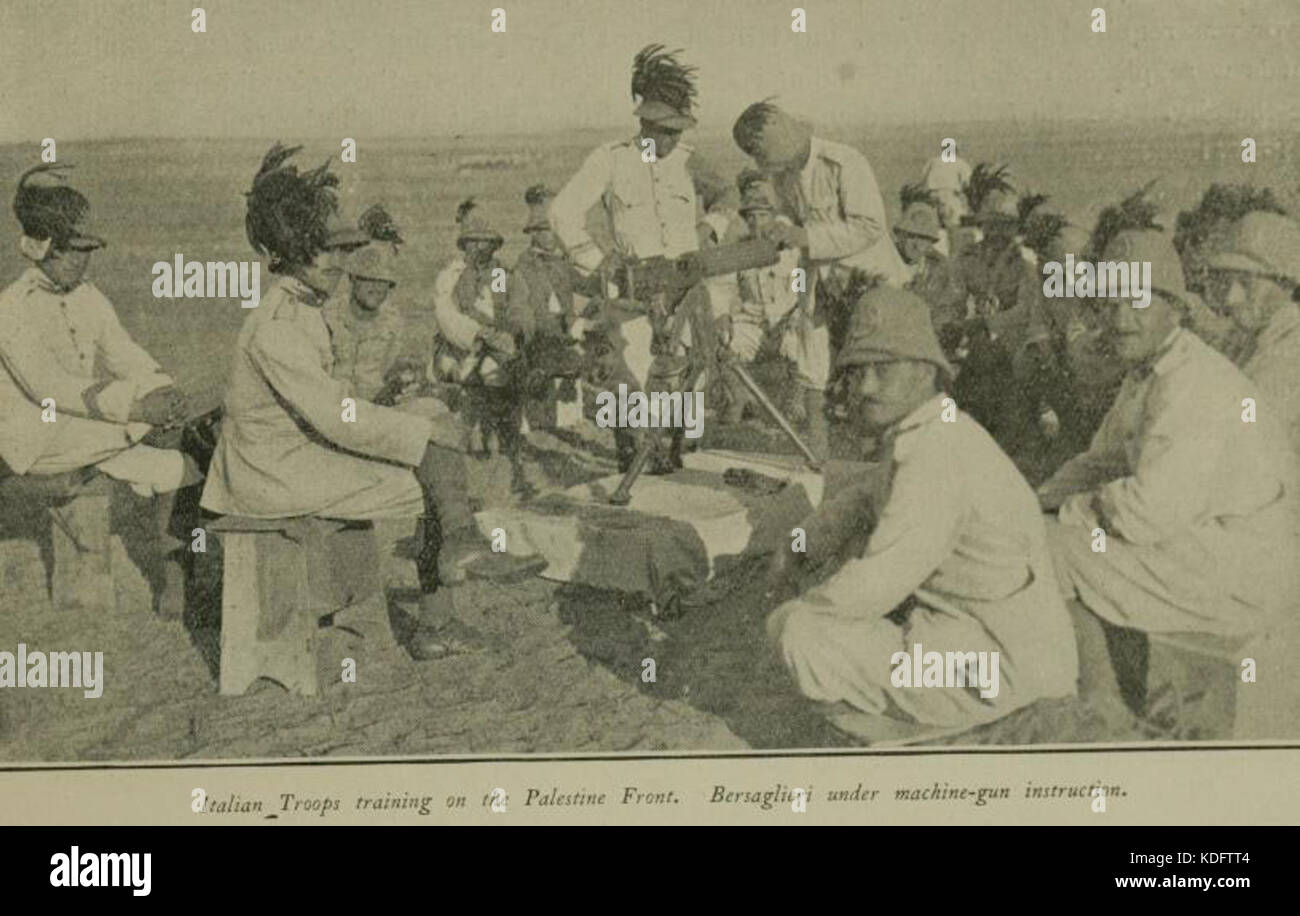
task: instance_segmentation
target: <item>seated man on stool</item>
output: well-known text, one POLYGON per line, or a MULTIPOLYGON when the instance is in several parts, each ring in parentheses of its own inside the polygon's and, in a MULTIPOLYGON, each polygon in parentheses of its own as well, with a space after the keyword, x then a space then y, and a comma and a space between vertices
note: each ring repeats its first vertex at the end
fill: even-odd
POLYGON ((1061 584, 1070 598, 1079 634, 1082 667, 1081 692, 1102 710, 1123 714, 1120 698, 1144 715, 1148 633, 1202 641, 1243 640, 1265 627, 1273 614, 1294 610, 1298 596, 1295 523, 1296 469, 1281 426, 1266 400, 1258 400, 1253 415, 1243 406, 1243 398, 1258 398, 1259 386, 1185 327, 1187 293, 1180 261, 1169 240, 1155 229, 1121 231, 1103 251, 1106 261, 1151 262, 1151 297, 1145 308, 1126 298, 1110 302, 1117 353, 1128 369, 1119 393, 1087 450, 1069 461, 1038 490, 1043 509, 1059 512, 1048 533, 1061 584))
POLYGON ((179 490, 200 483, 203 474, 194 460, 164 442, 165 429, 183 422, 187 412, 186 400, 155 361, 123 328, 110 301, 92 284, 83 280, 92 252, 106 244, 83 225, 90 207, 84 195, 64 184, 30 182, 40 174, 57 179, 68 166, 45 165, 28 170, 20 179, 13 207, 24 232, 19 248, 32 265, 0 295, 0 455, 26 491, 34 495, 56 476, 79 472, 85 481, 96 471, 130 484, 139 495, 155 498, 160 581, 155 591, 156 610, 163 617, 180 617, 183 607, 190 526, 173 519, 179 490))
POLYGON ((324 167, 302 174, 284 162, 297 150, 274 146, 265 157, 248 196, 246 227, 251 246, 270 259, 269 269, 279 276, 241 328, 229 377, 221 432, 201 504, 212 512, 272 519, 305 516, 350 520, 423 517, 423 543, 417 562, 421 592, 419 626, 412 652, 419 658, 437 658, 472 647, 480 636, 454 617, 457 586, 470 572, 505 578, 532 573, 538 566, 493 553, 477 529, 470 506, 463 455, 454 450, 458 435, 444 436, 433 420, 384 407, 354 396, 348 383, 331 377, 330 334, 320 310, 340 280, 339 250, 366 242, 364 232, 338 228, 335 188, 339 180, 324 167), (342 402, 352 397, 353 411, 342 402))
MULTIPOLYGON (((952 372, 940 348, 923 301, 907 290, 880 286, 858 300, 836 368, 847 372, 862 423, 879 438, 878 459, 889 477, 871 492, 836 499, 821 508, 807 531, 807 560, 824 565, 830 537, 821 519, 839 513, 841 525, 869 534, 863 555, 849 559, 821 583, 777 607, 766 624, 800 690, 810 699, 834 705, 827 712, 838 726, 869 740, 924 734, 927 729, 963 729, 996 719, 1041 698, 1071 696, 1075 688, 1076 651, 1073 632, 1054 579, 1040 513, 1032 490, 1008 458, 978 424, 946 403, 944 387, 952 372), (932 682, 928 660, 923 683, 894 656, 929 658, 934 653, 958 655, 942 683, 932 682), (843 512, 845 499, 856 505, 843 512)), ((782 587, 794 554, 782 549, 774 565, 775 586, 782 587)))

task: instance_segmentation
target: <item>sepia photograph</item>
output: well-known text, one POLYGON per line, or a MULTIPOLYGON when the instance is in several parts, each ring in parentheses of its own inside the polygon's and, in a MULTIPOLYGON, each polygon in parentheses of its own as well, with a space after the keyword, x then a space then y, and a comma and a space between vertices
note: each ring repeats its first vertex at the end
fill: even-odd
POLYGON ((1300 707, 1300 167, 1295 116, 1300 7, 1289 0, 816 0, 797 7, 766 2, 226 0, 7 1, 0 10, 9 53, 0 88, 0 521, 0 810, 55 813, 61 792, 122 792, 91 820, 212 822, 200 814, 324 823, 430 814, 418 777, 351 765, 436 765, 438 813, 564 810, 606 822, 726 820, 769 811, 838 820, 977 817, 1003 823, 1155 819, 1293 818, 1300 707), (1231 753, 1243 807, 1177 807, 1174 766, 1209 786, 1231 753))

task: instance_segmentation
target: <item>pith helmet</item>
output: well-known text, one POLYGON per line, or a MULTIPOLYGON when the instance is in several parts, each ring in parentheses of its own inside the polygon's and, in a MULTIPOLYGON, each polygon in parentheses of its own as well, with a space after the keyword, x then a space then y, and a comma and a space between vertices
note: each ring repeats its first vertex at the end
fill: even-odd
POLYGON ((937 243, 941 237, 941 230, 937 211, 934 207, 921 203, 914 203, 908 206, 894 227, 895 232, 901 233, 927 239, 937 243))
POLYGON ((549 213, 550 202, 554 195, 552 191, 544 185, 539 184, 531 187, 525 192, 525 202, 529 209, 529 216, 526 224, 523 228, 524 233, 552 229, 549 213))
POLYGON ((397 285, 398 277, 395 257, 391 245, 371 244, 357 252, 348 260, 347 271, 351 278, 386 281, 392 286, 397 285))
POLYGON ((493 242, 499 246, 504 243, 504 237, 498 232, 490 228, 485 218, 476 212, 477 205, 472 198, 461 203, 458 209, 457 218, 459 229, 457 241, 458 246, 463 247, 466 242, 473 241, 488 241, 493 242))
POLYGON ((73 167, 68 164, 44 164, 29 169, 23 173, 19 180, 13 208, 26 237, 34 241, 40 249, 47 249, 51 246, 62 249, 94 250, 107 244, 102 238, 89 232, 86 223, 89 211, 89 202, 81 193, 66 185, 57 183, 63 181, 65 177, 60 171, 73 167), (41 174, 53 178, 56 182, 43 184, 29 183, 29 179, 41 174))
POLYGON ((777 210, 775 192, 769 180, 759 172, 752 170, 746 170, 738 179, 741 200, 739 211, 742 215, 747 212, 758 211, 773 211, 777 210))
POLYGON ((1108 243, 1102 255, 1102 261, 1151 262, 1151 289, 1176 297, 1184 306, 1189 300, 1181 261, 1169 237, 1157 229, 1127 229, 1119 232, 1108 243))
POLYGON ((855 305, 846 338, 837 361, 838 369, 866 363, 882 356, 928 362, 936 366, 951 379, 955 374, 943 353, 931 322, 929 306, 922 298, 906 290, 889 286, 879 286, 864 294, 855 305))
POLYGON ((1288 218, 1277 214, 1257 211, 1247 214, 1231 226, 1225 237, 1208 258, 1211 269, 1234 270, 1288 280, 1293 284, 1300 284, 1300 225, 1288 218))

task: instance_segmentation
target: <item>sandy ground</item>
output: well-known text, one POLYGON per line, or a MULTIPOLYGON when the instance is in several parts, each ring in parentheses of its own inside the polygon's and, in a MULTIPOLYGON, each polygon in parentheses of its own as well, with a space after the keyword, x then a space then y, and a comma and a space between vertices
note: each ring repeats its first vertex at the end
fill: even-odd
MULTIPOLYGON (((318 655, 323 694, 315 699, 291 695, 273 683, 260 681, 246 697, 217 695, 220 548, 212 538, 184 621, 162 621, 151 610, 147 581, 129 550, 142 527, 144 506, 124 491, 115 494, 112 564, 118 610, 110 615, 50 607, 38 543, 6 534, 0 542, 0 605, 5 609, 5 650, 22 641, 32 649, 104 651, 104 696, 91 701, 75 690, 6 690, 0 693, 0 758, 21 761, 181 759, 299 756, 831 747, 849 743, 796 695, 764 644, 762 577, 742 572, 713 587, 707 600, 674 621, 655 621, 639 599, 536 579, 510 588, 479 582, 466 586, 463 617, 490 637, 485 651, 438 661, 414 662, 401 644, 411 630, 416 577, 403 542, 414 530, 411 523, 386 522, 377 526, 385 593, 346 612, 348 628, 322 629, 318 655), (343 683, 341 658, 357 660, 357 683, 343 683), (644 658, 655 658, 656 680, 649 684, 641 678, 644 658)), ((1044 703, 946 743, 1134 740, 1149 737, 1136 723, 1105 722, 1080 702, 1044 703)), ((601 440, 534 433, 530 474, 535 487, 567 485, 613 471, 612 452, 601 440)), ((507 466, 499 458, 473 461, 470 484, 483 506, 509 501, 507 466)), ((772 443, 756 430, 734 430, 711 443, 721 447, 772 443)))

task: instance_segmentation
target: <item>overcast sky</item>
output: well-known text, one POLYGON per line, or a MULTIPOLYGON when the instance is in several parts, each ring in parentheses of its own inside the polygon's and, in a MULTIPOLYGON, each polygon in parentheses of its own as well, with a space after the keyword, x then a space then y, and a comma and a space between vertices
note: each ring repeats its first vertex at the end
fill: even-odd
POLYGON ((569 127, 605 127, 630 124, 629 65, 636 50, 653 40, 686 49, 685 60, 699 66, 701 128, 725 130, 746 103, 771 94, 818 123, 1050 117, 1143 119, 1210 117, 1248 126, 1294 117, 1297 101, 1300 0, 658 0, 161 0, 0 0, 0 30, 7 60, 0 70, 0 142, 133 136, 349 136, 524 132, 569 127), (206 13, 206 35, 191 32, 191 9, 201 2, 206 13), (807 10, 807 34, 790 29, 794 1, 807 10), (1091 8, 1106 9, 1107 33, 1091 32, 1091 8), (492 8, 506 9, 506 33, 490 31, 492 8))

